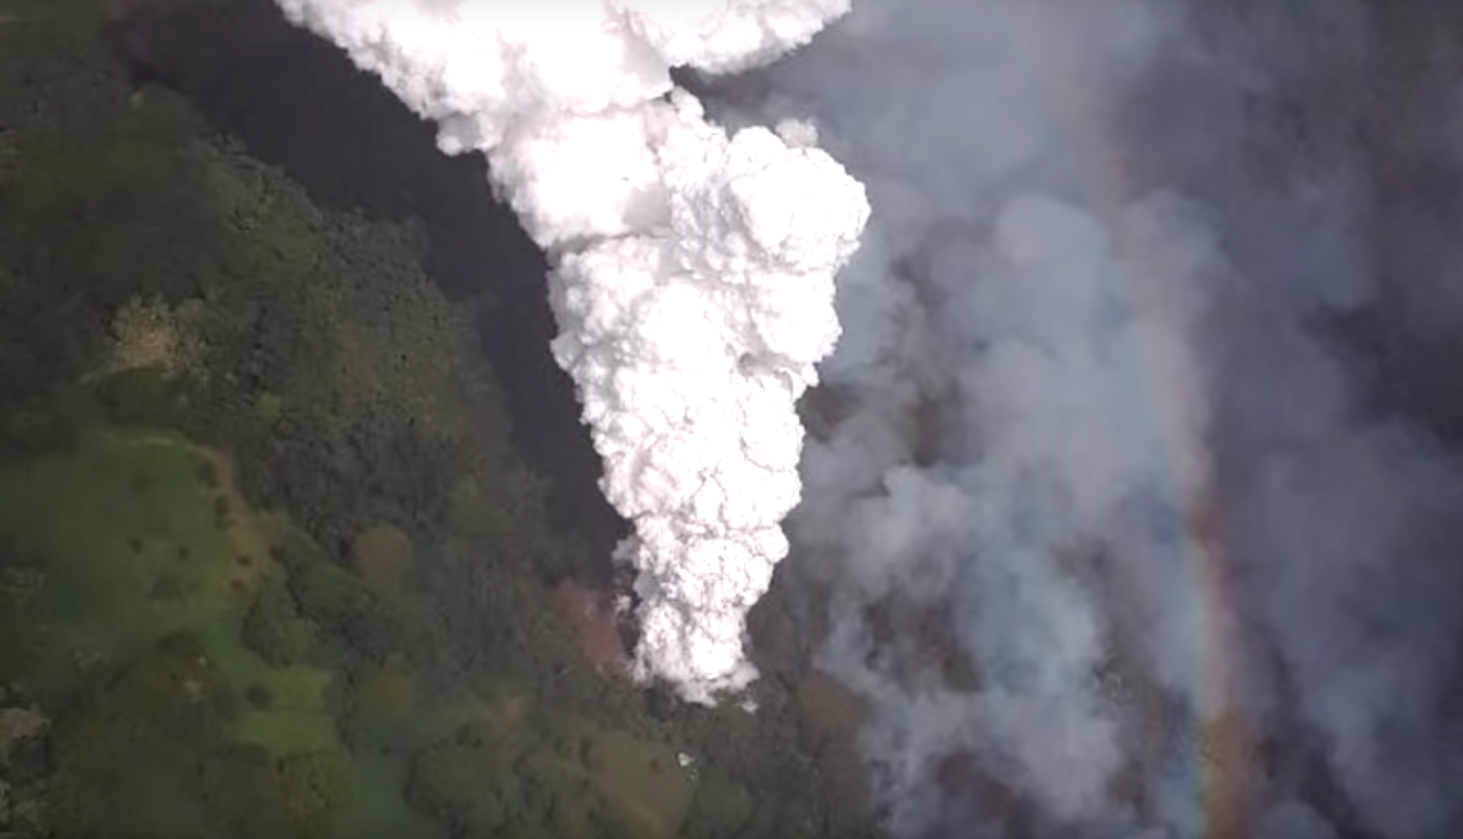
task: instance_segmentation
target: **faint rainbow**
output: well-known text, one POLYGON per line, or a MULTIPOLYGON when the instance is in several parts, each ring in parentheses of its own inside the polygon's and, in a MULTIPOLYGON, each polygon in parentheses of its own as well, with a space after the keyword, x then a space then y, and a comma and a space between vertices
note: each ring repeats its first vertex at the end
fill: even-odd
MULTIPOLYGON (((1186 512, 1182 525, 1188 538, 1174 540, 1186 571, 1198 645, 1194 651, 1193 688, 1209 708, 1231 709, 1203 721, 1204 736, 1185 758, 1205 839, 1242 839, 1239 817, 1243 806, 1238 780, 1244 771, 1250 738, 1233 710, 1240 686, 1237 651, 1227 645, 1226 619, 1232 614, 1226 580, 1229 561, 1220 535, 1219 511, 1210 492, 1207 497, 1177 499, 1186 512)), ((1109 135, 1102 118, 1092 112, 1095 106, 1111 104, 1096 88, 1101 74, 1087 72, 1080 64, 1083 35, 1045 4, 1029 3, 1023 33, 1052 60, 1038 80, 1049 100, 1055 105, 1087 182, 1090 208, 1110 226, 1114 256, 1126 267, 1139 271, 1146 262, 1120 227, 1129 201, 1138 197, 1139 185, 1132 182, 1121 142, 1109 135)), ((1153 368, 1156 348, 1150 346, 1136 354, 1134 414, 1154 440, 1154 466, 1177 495, 1174 463, 1190 456, 1185 450, 1192 443, 1180 437, 1175 420, 1184 410, 1153 368)), ((1129 309, 1144 307, 1144 284, 1118 272, 1113 284, 1129 309)))

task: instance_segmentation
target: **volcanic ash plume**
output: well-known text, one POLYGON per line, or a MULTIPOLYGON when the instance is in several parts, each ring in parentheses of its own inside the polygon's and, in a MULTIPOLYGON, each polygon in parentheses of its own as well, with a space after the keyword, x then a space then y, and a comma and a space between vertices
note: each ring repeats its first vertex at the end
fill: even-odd
POLYGON ((291 19, 336 43, 419 114, 438 122, 444 152, 485 152, 498 190, 555 264, 549 292, 561 332, 553 345, 555 357, 576 381, 596 448, 605 462, 602 490, 636 530, 618 554, 637 568, 642 638, 637 654, 637 675, 665 678, 693 701, 745 685, 755 674, 743 653, 744 614, 769 585, 773 567, 788 551, 779 523, 799 501, 798 461, 803 437, 793 404, 815 380, 814 364, 830 352, 840 331, 833 307, 835 273, 854 251, 869 211, 862 186, 802 136, 792 145, 762 127, 729 133, 707 122, 696 100, 671 85, 669 67, 690 66, 713 73, 744 69, 802 44, 847 8, 847 0, 676 3, 643 8, 603 0, 540 4, 464 0, 278 0, 291 19))

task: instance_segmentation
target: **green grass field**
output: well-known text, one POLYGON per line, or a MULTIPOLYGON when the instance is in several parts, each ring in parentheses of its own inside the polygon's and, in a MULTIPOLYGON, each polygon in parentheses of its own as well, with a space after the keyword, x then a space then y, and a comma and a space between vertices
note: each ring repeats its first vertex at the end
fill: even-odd
POLYGON ((240 643, 239 625, 261 575, 279 573, 269 558, 266 522, 243 505, 221 456, 171 435, 94 431, 83 436, 75 450, 47 455, 0 473, 0 535, 42 580, 35 603, 32 666, 23 678, 28 691, 41 700, 63 698, 94 667, 130 660, 170 634, 187 631, 200 639, 207 662, 241 695, 252 686, 263 687, 273 699, 268 709, 242 713, 237 737, 277 753, 337 747, 334 720, 325 709, 323 693, 332 675, 312 667, 272 667, 240 643))
POLYGON ((75 451, 48 455, 0 473, 0 532, 42 576, 37 632, 44 672, 32 674, 28 687, 42 696, 67 689, 91 663, 126 659, 167 633, 198 627, 226 617, 248 598, 245 590, 229 591, 235 556, 232 528, 215 515, 213 492, 200 477, 206 461, 185 446, 99 433, 85 437, 75 451))

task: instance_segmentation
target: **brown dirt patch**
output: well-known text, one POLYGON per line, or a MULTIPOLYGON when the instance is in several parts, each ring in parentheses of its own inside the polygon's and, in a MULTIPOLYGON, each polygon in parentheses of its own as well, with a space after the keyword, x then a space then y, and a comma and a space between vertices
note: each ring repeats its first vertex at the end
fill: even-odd
POLYGON ((630 658, 620 634, 618 622, 610 593, 588 589, 566 580, 560 583, 554 591, 555 603, 572 624, 579 638, 581 650, 588 661, 601 671, 618 675, 628 674, 630 658))

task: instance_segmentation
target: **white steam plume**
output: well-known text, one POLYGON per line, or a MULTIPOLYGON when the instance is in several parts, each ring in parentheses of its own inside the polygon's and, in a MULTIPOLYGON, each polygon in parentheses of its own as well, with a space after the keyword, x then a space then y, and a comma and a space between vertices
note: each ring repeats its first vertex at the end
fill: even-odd
POLYGON ((638 3, 597 0, 538 4, 501 0, 278 0, 290 19, 341 46, 360 67, 374 73, 415 112, 438 123, 444 152, 485 152, 497 187, 556 266, 548 290, 560 328, 553 354, 576 381, 594 443, 605 463, 604 493, 636 530, 619 554, 638 569, 641 639, 635 668, 641 677, 665 677, 689 699, 709 702, 715 692, 742 687, 755 675, 743 652, 744 615, 770 584, 773 567, 788 551, 780 522, 799 500, 798 460, 803 436, 793 405, 815 379, 814 364, 830 352, 840 330, 833 307, 835 273, 854 251, 869 210, 862 187, 825 153, 758 127, 729 134, 706 121, 696 100, 671 85, 669 67, 686 65, 713 72, 745 69, 800 45, 847 8, 847 0, 762 0, 638 3))

